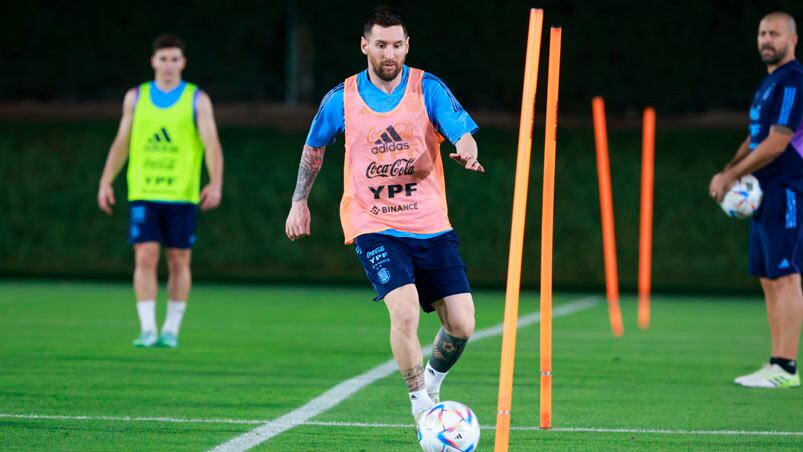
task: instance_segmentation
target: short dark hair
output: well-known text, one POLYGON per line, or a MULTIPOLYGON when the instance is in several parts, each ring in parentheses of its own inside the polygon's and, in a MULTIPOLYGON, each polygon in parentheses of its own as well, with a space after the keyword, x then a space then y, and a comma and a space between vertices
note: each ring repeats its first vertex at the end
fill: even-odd
POLYGON ((370 33, 374 25, 378 25, 382 27, 402 26, 406 37, 408 33, 405 20, 400 9, 386 6, 376 7, 365 19, 363 34, 365 37, 370 33))
POLYGON ((185 43, 182 39, 175 35, 171 34, 164 34, 157 37, 153 42, 153 53, 156 53, 158 50, 166 48, 178 48, 182 50, 182 54, 186 55, 185 43))

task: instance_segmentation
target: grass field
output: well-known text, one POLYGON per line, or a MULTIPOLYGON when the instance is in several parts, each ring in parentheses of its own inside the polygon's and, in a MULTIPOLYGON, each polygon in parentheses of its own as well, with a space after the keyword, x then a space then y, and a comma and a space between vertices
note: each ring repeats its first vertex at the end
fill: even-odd
MULTIPOLYGON (((138 328, 130 288, 125 284, 2 282, 0 286, 0 450, 208 450, 294 411, 344 381, 382 365, 391 358, 387 338, 388 320, 383 306, 370 302, 371 292, 365 289, 196 285, 177 350, 135 350, 129 345, 138 328)), ((556 296, 556 305, 579 306, 577 311, 554 319, 554 431, 536 431, 538 402, 537 324, 519 330, 510 450, 714 449, 725 450, 800 450, 803 444, 803 390, 750 390, 731 384, 732 377, 752 370, 767 358, 768 340, 763 307, 759 298, 655 297, 653 304, 653 324, 647 332, 635 328, 635 303, 626 297, 622 303, 627 335, 617 340, 610 335, 604 304, 577 305, 582 295, 556 296)), ((418 449, 403 384, 395 371, 366 385, 334 406, 260 444, 255 450, 288 451, 413 451, 418 449)), ((491 450, 493 443, 501 338, 491 335, 472 343, 444 385, 442 397, 463 401, 473 408, 484 426, 479 450, 491 450)), ((476 292, 478 330, 501 323, 504 297, 500 292, 476 292)), ((429 315, 422 320, 422 343, 430 343, 438 320, 429 315)), ((521 316, 534 311, 538 298, 530 293, 523 298, 521 316)))

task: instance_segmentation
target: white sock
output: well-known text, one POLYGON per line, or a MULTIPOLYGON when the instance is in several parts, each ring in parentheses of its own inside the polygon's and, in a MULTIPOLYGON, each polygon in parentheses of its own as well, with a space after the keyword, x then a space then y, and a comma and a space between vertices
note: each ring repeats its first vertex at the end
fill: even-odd
POLYGON ((434 404, 427 392, 425 388, 417 391, 411 392, 408 393, 412 406, 412 413, 414 417, 432 407, 434 404))
POLYGON ((180 327, 186 307, 186 302, 182 301, 168 300, 167 313, 164 324, 162 329, 162 333, 168 332, 177 336, 179 332, 180 327))
POLYGON ((157 328, 156 329, 155 308, 156 304, 154 300, 146 300, 142 301, 138 301, 136 304, 141 327, 141 332, 151 332, 155 333, 157 328))
POLYGON ((425 386, 428 394, 433 400, 437 399, 439 402, 439 396, 441 385, 448 372, 440 372, 434 369, 428 362, 425 371, 425 386))

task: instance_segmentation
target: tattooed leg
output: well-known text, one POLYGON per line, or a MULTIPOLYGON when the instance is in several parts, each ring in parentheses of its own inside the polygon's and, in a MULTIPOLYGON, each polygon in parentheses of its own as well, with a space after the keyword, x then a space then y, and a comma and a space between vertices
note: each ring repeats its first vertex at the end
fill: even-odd
POLYGON ((425 386, 428 394, 432 400, 437 404, 440 400, 440 390, 442 383, 448 372, 461 355, 468 340, 452 336, 441 328, 436 336, 433 346, 433 352, 427 364, 425 374, 425 386))
POLYGON ((439 372, 444 373, 449 371, 459 358, 463 352, 469 339, 463 339, 449 335, 442 327, 436 336, 433 346, 433 352, 429 362, 430 366, 439 372))
POLYGON ((410 369, 404 369, 400 371, 402 375, 409 392, 413 393, 419 391, 424 388, 425 384, 424 379, 424 367, 422 363, 410 369))
POLYGON ((423 364, 419 364, 410 369, 404 369, 400 371, 408 388, 408 396, 411 403, 411 409, 413 417, 418 421, 421 415, 432 407, 434 403, 425 386, 425 373, 423 364))
POLYGON ((385 296, 385 304, 389 312, 391 321, 390 334, 390 341, 395 360, 399 367, 408 390, 408 394, 411 405, 413 417, 417 418, 422 413, 431 408, 433 403, 425 388, 424 369, 422 364, 423 360, 420 343, 417 335, 419 316, 419 308, 417 290, 414 284, 407 284, 392 291, 385 296))

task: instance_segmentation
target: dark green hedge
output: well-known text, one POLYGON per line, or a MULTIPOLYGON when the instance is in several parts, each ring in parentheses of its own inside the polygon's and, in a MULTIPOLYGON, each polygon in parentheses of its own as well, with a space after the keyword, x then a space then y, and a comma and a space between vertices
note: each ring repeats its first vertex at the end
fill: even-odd
MULTIPOLYGON (((724 108, 747 109, 751 94, 765 73, 756 50, 756 32, 761 15, 780 8, 803 21, 803 1, 758 0, 737 2, 682 0, 605 1, 559 0, 487 2, 394 0, 387 3, 403 8, 409 23, 411 46, 408 62, 440 76, 469 110, 519 108, 529 7, 538 6, 545 10, 541 73, 545 82, 549 26, 563 26, 561 106, 563 112, 586 113, 590 96, 605 95, 609 112, 640 111, 643 105, 654 105, 660 112, 685 113, 724 108)), ((105 2, 101 8, 96 2, 13 0, 3 2, 3 17, 22 19, 5 21, 0 29, 0 66, 14 69, 0 71, 0 101, 42 100, 53 101, 122 100, 125 90, 153 76, 148 62, 152 38, 164 32, 175 32, 187 40, 188 64, 185 77, 208 91, 216 102, 285 101, 290 60, 289 43, 292 5, 296 5, 299 66, 299 102, 317 104, 328 90, 367 65, 358 47, 364 16, 380 2, 363 0, 241 1, 194 0, 175 2, 148 0, 137 2, 136 7, 124 2, 105 2)), ((547 97, 539 94, 539 104, 547 97)))
MULTIPOLYGON (((127 216, 124 199, 124 175, 115 183, 119 202, 114 217, 108 218, 97 209, 95 201, 97 182, 117 124, 108 122, 22 124, 0 122, 0 275, 14 276, 130 277, 133 256, 126 242, 127 216)), ((342 181, 342 140, 330 148, 310 201, 313 237, 291 244, 284 235, 284 226, 304 135, 257 128, 225 127, 220 132, 226 158, 224 201, 221 209, 202 215, 193 265, 196 278, 309 282, 363 282, 364 276, 352 249, 343 246, 337 211, 342 181)), ((728 159, 744 134, 739 130, 663 130, 658 123, 655 201, 654 285, 657 290, 737 290, 757 287, 746 274, 746 222, 727 218, 707 196, 709 176, 728 159)), ((462 249, 474 285, 503 286, 506 275, 517 132, 485 129, 477 137, 486 174, 467 173, 449 160, 445 164, 451 219, 463 242, 462 249)), ((590 129, 572 128, 559 130, 558 145, 555 242, 555 286, 562 288, 600 288, 604 280, 593 135, 590 129)), ((640 131, 634 130, 610 131, 620 282, 625 289, 636 285, 640 162, 640 131)), ((528 213, 524 283, 537 286, 540 238, 542 131, 536 129, 528 213)))

